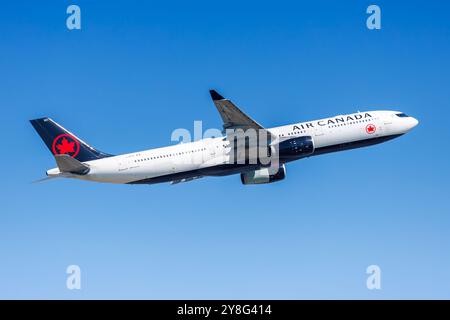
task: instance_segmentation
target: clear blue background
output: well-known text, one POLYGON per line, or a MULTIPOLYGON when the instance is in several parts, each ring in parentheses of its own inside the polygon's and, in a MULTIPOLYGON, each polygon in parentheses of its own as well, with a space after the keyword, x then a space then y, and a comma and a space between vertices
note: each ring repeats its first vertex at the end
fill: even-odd
POLYGON ((450 92, 450 5, 445 1, 375 1, 382 8, 382 31, 370 31, 366 27, 368 1, 254 1, 171 1, 15 1, 3 2, 0 11, 0 89, 2 150, 0 159, 2 172, 0 219, 0 298, 208 298, 363 298, 450 298, 449 110, 450 92), (267 127, 364 110, 398 109, 419 118, 420 125, 401 138, 373 147, 322 156, 288 164, 286 181, 262 186, 241 186, 239 176, 201 179, 187 184, 140 186, 99 184, 70 180, 31 184, 56 164, 27 120, 48 115, 102 151, 118 154, 171 144, 170 135, 175 128, 193 129, 193 120, 202 120, 205 128, 220 128, 221 122, 207 91, 214 87, 267 127), (66 27, 66 7, 75 2, 82 9, 82 31, 69 31, 66 27), (66 266, 77 263, 82 269, 82 289, 71 291, 66 288, 66 266), (366 287, 366 268, 375 263, 382 269, 382 290, 369 291, 366 287))

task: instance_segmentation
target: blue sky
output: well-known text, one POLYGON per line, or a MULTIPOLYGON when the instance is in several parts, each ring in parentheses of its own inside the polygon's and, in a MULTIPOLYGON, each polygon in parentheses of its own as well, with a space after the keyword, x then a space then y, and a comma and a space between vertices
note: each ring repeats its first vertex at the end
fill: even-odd
POLYGON ((0 86, 3 183, 1 187, 0 234, 0 298, 53 298, 246 299, 357 298, 364 299, 425 298, 450 298, 450 239, 449 168, 450 132, 447 125, 450 114, 450 36, 449 3, 442 1, 291 1, 269 1, 149 2, 145 1, 9 1, 0 10, 0 86), (418 118, 421 124, 405 136, 378 146, 316 157, 288 164, 286 181, 262 186, 242 186, 238 176, 201 179, 187 184, 140 186, 98 184, 69 180, 30 184, 54 165, 54 160, 27 120, 48 115, 102 151, 118 154, 171 144, 170 135, 175 128, 193 129, 193 120, 202 120, 205 129, 221 127, 220 119, 207 93, 213 87, 267 127, 364 110, 383 109, 401 110, 418 118), (366 28, 366 7, 375 2, 382 10, 382 30, 371 31, 366 28), (73 3, 81 6, 82 30, 70 31, 66 28, 66 7, 73 3), (82 290, 67 290, 65 268, 74 263, 82 269, 82 290), (372 264, 380 265, 382 290, 366 289, 366 267, 372 264))

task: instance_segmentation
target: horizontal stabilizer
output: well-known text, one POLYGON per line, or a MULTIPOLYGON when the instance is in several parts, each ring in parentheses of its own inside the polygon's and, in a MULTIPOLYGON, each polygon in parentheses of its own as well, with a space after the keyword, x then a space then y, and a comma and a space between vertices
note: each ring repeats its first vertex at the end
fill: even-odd
POLYGON ((87 174, 90 170, 88 165, 84 164, 77 160, 66 154, 58 154, 60 155, 55 155, 55 159, 60 172, 65 173, 69 173, 83 175, 87 174))

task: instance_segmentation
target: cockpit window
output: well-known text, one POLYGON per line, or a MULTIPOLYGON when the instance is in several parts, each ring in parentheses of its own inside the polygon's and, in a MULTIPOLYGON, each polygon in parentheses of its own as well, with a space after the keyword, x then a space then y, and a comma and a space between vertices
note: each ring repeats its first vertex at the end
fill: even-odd
POLYGON ((409 117, 407 114, 403 113, 397 113, 396 116, 401 117, 409 117))

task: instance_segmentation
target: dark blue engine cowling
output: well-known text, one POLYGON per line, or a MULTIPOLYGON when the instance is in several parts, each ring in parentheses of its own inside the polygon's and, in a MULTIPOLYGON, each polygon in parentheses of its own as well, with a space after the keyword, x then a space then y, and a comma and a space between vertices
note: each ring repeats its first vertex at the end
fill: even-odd
POLYGON ((306 157, 314 153, 314 144, 312 136, 301 136, 303 137, 298 137, 286 140, 279 143, 279 155, 280 159, 290 159, 306 157))

